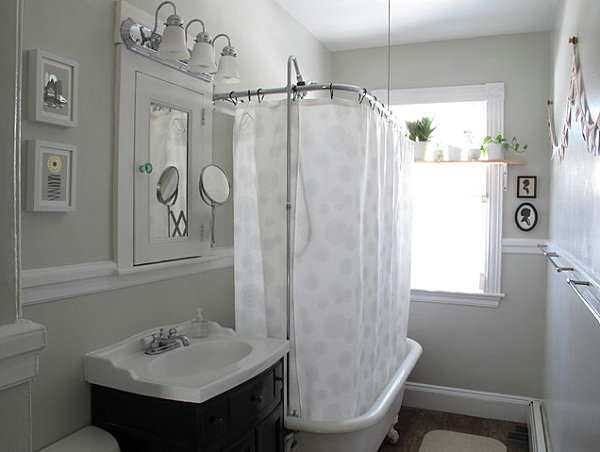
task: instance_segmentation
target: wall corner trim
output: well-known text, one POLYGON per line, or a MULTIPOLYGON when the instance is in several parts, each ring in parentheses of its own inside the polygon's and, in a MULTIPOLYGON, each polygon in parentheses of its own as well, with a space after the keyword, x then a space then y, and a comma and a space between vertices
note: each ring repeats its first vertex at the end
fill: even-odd
POLYGON ((412 382, 406 382, 403 405, 413 407, 479 417, 527 423, 529 414, 529 403, 536 398, 486 392, 412 382))
POLYGON ((233 248, 213 249, 212 255, 193 259, 188 259, 135 267, 131 269, 119 269, 114 261, 104 261, 57 267, 23 270, 21 274, 22 287, 21 292, 21 300, 23 306, 46 302, 76 296, 102 292, 196 274, 209 271, 233 267, 233 248))
POLYGON ((39 369, 39 353, 46 347, 46 330, 44 326, 27 320, 19 320, 14 323, 0 326, 0 391, 31 380, 37 376, 39 369))

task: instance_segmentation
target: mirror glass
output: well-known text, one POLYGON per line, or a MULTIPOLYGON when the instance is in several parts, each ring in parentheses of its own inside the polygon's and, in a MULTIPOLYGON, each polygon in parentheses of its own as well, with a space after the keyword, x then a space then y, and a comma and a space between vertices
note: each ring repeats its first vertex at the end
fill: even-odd
POLYGON ((148 175, 150 187, 156 187, 156 199, 149 199, 149 232, 151 240, 162 241, 166 238, 187 237, 188 211, 188 165, 189 145, 188 128, 189 116, 188 112, 179 110, 173 107, 152 102, 150 106, 149 143, 149 155, 154 171, 148 175))
POLYGON ((159 178, 156 190, 156 195, 159 202, 164 205, 169 206, 175 203, 178 197, 179 179, 179 172, 175 166, 168 166, 161 174, 159 178))
POLYGON ((203 200, 210 205, 215 204, 219 205, 224 203, 228 199, 230 192, 230 186, 226 175, 217 165, 208 165, 203 170, 200 177, 199 189, 203 200))

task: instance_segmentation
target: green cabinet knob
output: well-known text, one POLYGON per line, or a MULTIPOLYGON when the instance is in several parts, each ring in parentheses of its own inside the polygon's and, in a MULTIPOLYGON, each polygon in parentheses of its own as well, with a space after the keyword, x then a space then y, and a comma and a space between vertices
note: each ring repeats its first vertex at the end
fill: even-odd
POLYGON ((140 172, 149 174, 152 173, 153 169, 153 168, 152 164, 148 162, 140 166, 139 169, 140 172))

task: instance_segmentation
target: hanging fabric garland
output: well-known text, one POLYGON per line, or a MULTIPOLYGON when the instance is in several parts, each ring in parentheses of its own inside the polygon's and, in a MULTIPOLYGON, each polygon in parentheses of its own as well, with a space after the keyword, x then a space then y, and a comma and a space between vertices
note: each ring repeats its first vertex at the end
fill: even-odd
POLYGON ((580 123, 583 138, 585 141, 588 152, 595 156, 599 155, 600 131, 600 113, 595 121, 594 121, 588 105, 586 94, 583 85, 583 78, 580 69, 578 50, 578 41, 577 37, 571 37, 568 42, 572 44, 573 55, 571 71, 569 79, 569 87, 565 118, 560 137, 560 142, 556 136, 554 126, 552 101, 548 101, 548 116, 549 136, 553 149, 552 159, 562 160, 569 141, 569 130, 572 124, 572 119, 580 123), (575 107, 574 118, 572 118, 572 108, 575 107))

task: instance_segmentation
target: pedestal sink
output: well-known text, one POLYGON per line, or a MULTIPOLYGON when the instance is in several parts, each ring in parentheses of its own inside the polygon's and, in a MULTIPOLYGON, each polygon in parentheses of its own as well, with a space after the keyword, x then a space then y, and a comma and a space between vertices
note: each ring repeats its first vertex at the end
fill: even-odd
MULTIPOLYGON (((234 387, 254 377, 274 364, 289 351, 289 344, 287 340, 264 338, 250 338, 237 335, 233 330, 221 327, 212 321, 208 338, 192 339, 190 346, 177 348, 158 355, 145 355, 144 348, 149 336, 158 329, 146 331, 103 349, 86 354, 85 359, 85 379, 90 383, 138 394, 172 400, 201 403, 234 387)), ((168 326, 164 328, 176 327, 179 334, 189 334, 191 324, 187 323, 168 326)))

